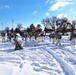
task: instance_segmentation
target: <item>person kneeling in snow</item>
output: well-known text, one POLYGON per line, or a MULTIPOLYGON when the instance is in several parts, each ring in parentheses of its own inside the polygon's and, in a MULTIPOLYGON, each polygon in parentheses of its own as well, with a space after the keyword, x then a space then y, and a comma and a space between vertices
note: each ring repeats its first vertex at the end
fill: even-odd
POLYGON ((17 39, 14 39, 15 43, 15 50, 19 50, 24 48, 22 47, 20 42, 17 41, 17 39))

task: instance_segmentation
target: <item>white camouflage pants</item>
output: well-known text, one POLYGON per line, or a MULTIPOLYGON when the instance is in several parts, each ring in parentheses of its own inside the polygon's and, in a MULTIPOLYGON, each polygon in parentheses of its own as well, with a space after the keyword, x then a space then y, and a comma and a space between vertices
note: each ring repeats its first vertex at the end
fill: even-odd
POLYGON ((59 46, 61 45, 61 41, 60 40, 62 39, 57 39, 56 41, 56 45, 60 45, 59 46))
POLYGON ((2 42, 5 42, 5 37, 2 37, 2 42))
POLYGON ((75 44, 75 39, 76 38, 72 39, 70 44, 72 45, 70 46, 74 46, 75 44))

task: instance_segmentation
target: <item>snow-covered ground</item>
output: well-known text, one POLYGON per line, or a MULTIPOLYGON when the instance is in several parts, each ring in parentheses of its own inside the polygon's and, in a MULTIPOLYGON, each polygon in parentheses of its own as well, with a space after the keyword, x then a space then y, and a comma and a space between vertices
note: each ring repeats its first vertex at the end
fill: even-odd
MULTIPOLYGON (((3 43, 1 43, 1 37, 0 40, 0 75, 76 75, 76 50, 75 46, 74 49, 70 44, 69 37, 67 36, 63 36, 62 41, 61 39, 62 45, 60 46, 53 46, 55 45, 51 44, 51 41, 50 41, 45 38, 45 41, 41 42, 38 42, 38 46, 32 47, 34 46, 30 47, 31 46, 27 47, 25 46, 24 45, 23 50, 16 50, 15 52, 14 48, 15 46, 9 42, 3 43)), ((33 45, 33 42, 32 43, 33 45)))

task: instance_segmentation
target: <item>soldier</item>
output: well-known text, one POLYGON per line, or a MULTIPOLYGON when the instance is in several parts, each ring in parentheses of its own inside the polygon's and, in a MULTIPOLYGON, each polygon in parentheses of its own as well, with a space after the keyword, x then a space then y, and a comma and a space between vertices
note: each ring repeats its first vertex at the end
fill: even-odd
POLYGON ((43 43, 44 41, 44 32, 43 30, 40 34, 41 40, 43 43))
POLYGON ((52 40, 52 44, 55 44, 55 35, 56 35, 54 31, 51 35, 52 40))
POLYGON ((4 30, 1 34, 2 38, 2 42, 5 42, 5 35, 4 30))
POLYGON ((76 30, 72 30, 71 32, 70 39, 71 43, 70 43, 73 48, 74 48, 75 43, 76 33, 75 35, 76 30))
POLYGON ((56 40, 56 46, 59 45, 60 46, 61 45, 61 41, 62 35, 61 36, 60 32, 56 32, 56 38, 57 42, 56 40))
POLYGON ((7 41, 11 41, 11 32, 9 32, 11 31, 7 32, 7 41))
POLYGON ((51 41, 51 37, 52 33, 50 33, 49 36, 49 41, 51 41))
POLYGON ((17 39, 14 39, 15 43, 15 50, 19 50, 24 48, 22 47, 20 42, 17 41, 17 39))

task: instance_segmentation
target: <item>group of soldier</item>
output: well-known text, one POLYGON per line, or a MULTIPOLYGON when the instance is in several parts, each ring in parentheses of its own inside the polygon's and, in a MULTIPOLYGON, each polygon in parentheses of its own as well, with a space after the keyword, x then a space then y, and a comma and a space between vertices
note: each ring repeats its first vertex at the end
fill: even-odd
MULTIPOLYGON (((15 33, 12 29, 11 31, 7 31, 7 41, 13 42, 11 41, 13 36, 13 40, 15 45, 15 50, 23 49, 23 47, 22 47, 20 42, 17 40, 16 35, 17 37, 16 33, 16 31, 15 33)), ((54 43, 57 47, 57 45, 61 45, 61 40, 62 36, 61 31, 60 33, 58 29, 56 29, 56 31, 50 33, 49 38, 53 40, 51 40, 53 45, 54 43)), ((76 37, 74 29, 74 27, 72 27, 71 32, 70 39, 68 40, 71 40, 71 45, 74 45, 75 41, 75 37, 76 37)), ((6 34, 4 31, 1 33, 2 38, 2 42, 5 42, 5 38, 6 34)), ((44 36, 44 32, 41 36, 42 38, 44 36)), ((28 38, 28 37, 27 36, 27 38, 28 38)), ((36 39, 35 38, 35 40, 36 40, 36 39)))
POLYGON ((2 39, 2 43, 5 43, 6 41, 5 39, 7 35, 7 43, 8 42, 10 42, 15 45, 15 50, 19 50, 23 49, 22 45, 21 44, 16 38, 16 34, 15 33, 11 31, 7 31, 7 34, 3 31, 1 34, 2 39))
MULTIPOLYGON (((57 31, 52 33, 49 35, 49 38, 53 39, 52 40, 52 42, 55 46, 60 45, 61 45, 61 41, 63 34, 60 32, 57 31)), ((69 39, 71 47, 72 46, 73 47, 76 43, 75 42, 76 34, 76 30, 74 29, 72 30, 71 30, 69 38, 67 40, 69 39)))

